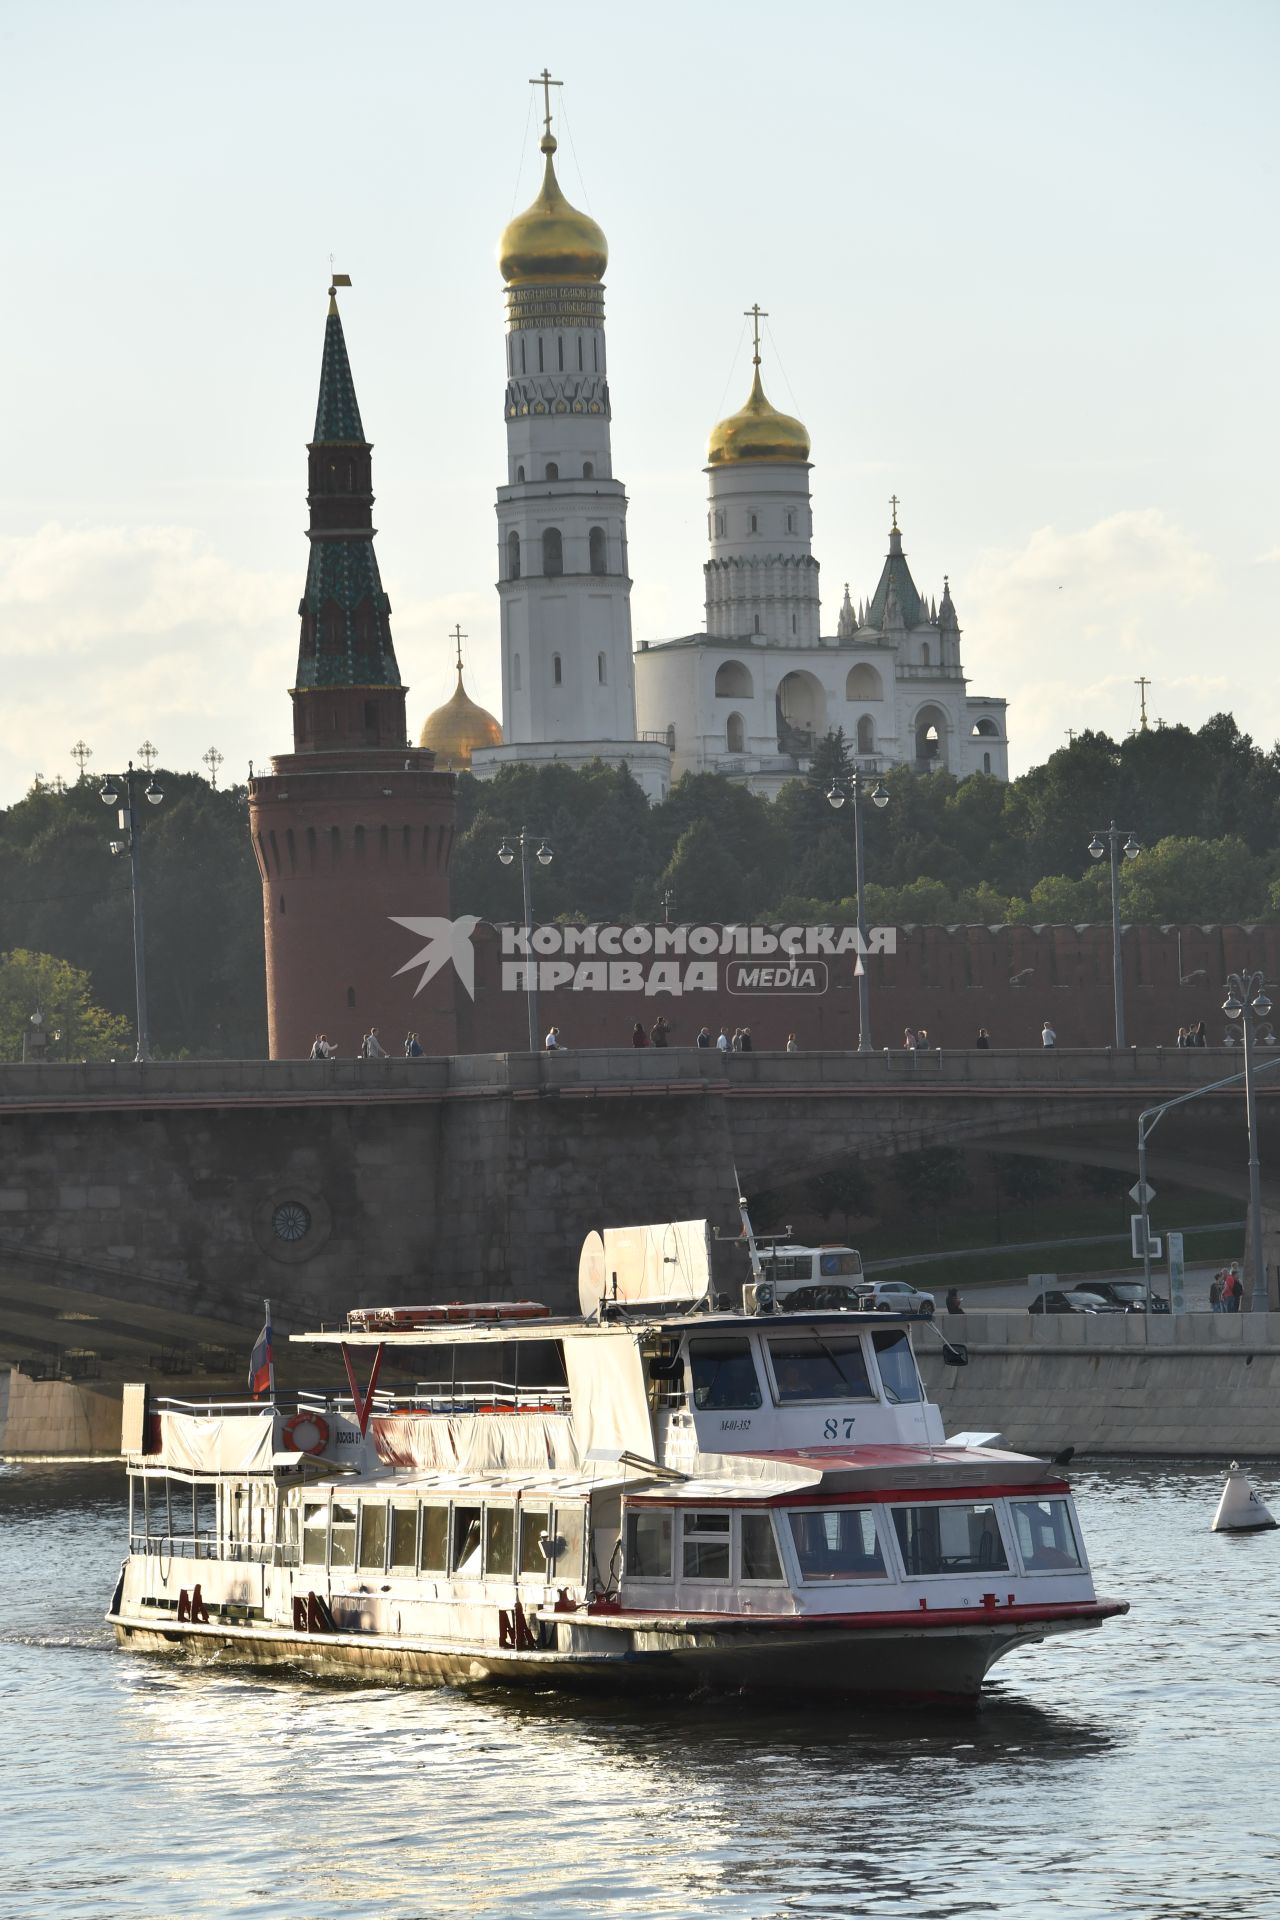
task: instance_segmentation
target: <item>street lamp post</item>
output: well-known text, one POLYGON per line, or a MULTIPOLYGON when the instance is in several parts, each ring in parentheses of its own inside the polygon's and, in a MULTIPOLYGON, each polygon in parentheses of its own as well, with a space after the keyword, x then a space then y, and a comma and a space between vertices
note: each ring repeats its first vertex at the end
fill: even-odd
MULTIPOLYGON (((1109 847, 1113 946, 1113 979, 1116 1049, 1123 1049, 1126 1045, 1124 1014, 1123 979, 1119 893, 1119 859, 1122 835, 1113 820, 1104 834, 1095 833, 1088 847, 1089 856, 1099 860, 1109 847)), ((1136 857, 1142 850, 1131 831, 1124 839, 1123 854, 1128 860, 1136 857)))
MULTIPOLYGON (((529 1049, 531 1053, 539 1052, 539 1036, 538 1001, 535 970, 537 963, 532 950, 532 918, 529 859, 532 836, 523 826, 516 837, 514 848, 508 838, 504 838, 496 856, 504 866, 511 866, 518 851, 521 867, 529 1049)), ((539 865, 546 867, 553 859, 553 852, 541 836, 537 836, 538 844, 534 855, 539 865)))
MULTIPOLYGON (((843 778, 835 778, 827 795, 828 802, 835 809, 841 809, 848 798, 852 798, 855 848, 855 871, 859 949, 855 968, 858 990, 859 1025, 858 1052, 867 1053, 872 1050, 869 1009, 869 991, 866 967, 868 936, 864 899, 864 855, 862 817, 859 803, 863 792, 863 776, 856 763, 843 778)), ((869 797, 878 810, 888 805, 889 796, 878 779, 869 797)))
POLYGON ((1248 1169, 1249 1189, 1249 1229, 1251 1245, 1251 1310, 1265 1312, 1268 1308, 1267 1271, 1263 1248, 1259 1150, 1253 1052, 1255 1036, 1254 1018, 1267 1018, 1273 1006, 1265 991, 1263 973, 1256 971, 1246 974, 1229 975, 1223 1011, 1231 1021, 1241 1021, 1244 1053, 1244 1082, 1249 1153, 1248 1169))
POLYGON ((120 836, 109 843, 113 855, 128 854, 130 862, 136 1002, 137 1063, 150 1060, 145 963, 144 924, 137 808, 134 786, 146 778, 144 796, 151 805, 159 805, 165 797, 149 768, 145 775, 130 762, 123 780, 108 775, 104 780, 99 796, 105 806, 118 806, 120 836))

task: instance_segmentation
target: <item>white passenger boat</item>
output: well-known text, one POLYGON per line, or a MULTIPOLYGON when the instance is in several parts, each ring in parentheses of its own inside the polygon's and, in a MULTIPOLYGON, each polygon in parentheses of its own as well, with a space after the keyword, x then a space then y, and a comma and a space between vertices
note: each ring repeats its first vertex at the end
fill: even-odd
POLYGON ((552 1318, 533 1303, 354 1309, 344 1328, 293 1337, 342 1350, 350 1391, 290 1403, 190 1406, 126 1388, 124 1447, 130 1472, 129 1547, 108 1617, 124 1647, 408 1683, 517 1683, 547 1688, 733 1689, 907 1700, 974 1701, 992 1664, 1017 1647, 1097 1626, 1127 1604, 1097 1598, 1069 1486, 1049 1464, 990 1445, 948 1443, 917 1369, 911 1337, 942 1338, 914 1316, 832 1303, 857 1260, 763 1265, 746 1224, 750 1269, 737 1306, 713 1288, 706 1223, 684 1222, 589 1234, 580 1263, 581 1318, 552 1318), (423 1352, 441 1376, 400 1391, 375 1391, 379 1365, 423 1352), (464 1378, 501 1354, 508 1381, 464 1378))

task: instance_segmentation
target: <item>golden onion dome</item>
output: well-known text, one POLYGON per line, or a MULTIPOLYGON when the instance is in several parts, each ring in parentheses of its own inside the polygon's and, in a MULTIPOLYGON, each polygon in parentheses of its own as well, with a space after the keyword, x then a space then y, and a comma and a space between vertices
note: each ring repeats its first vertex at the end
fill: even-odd
POLYGON ((719 466, 750 461, 801 463, 809 460, 811 439, 800 420, 775 410, 763 391, 757 360, 750 397, 742 408, 719 423, 709 437, 707 460, 709 466, 719 466))
POLYGON ((430 714, 422 727, 419 745, 433 751, 442 766, 468 770, 474 749, 502 745, 502 730, 494 716, 471 700, 464 690, 461 664, 457 670, 457 686, 450 700, 430 714))
POLYGON ((547 159, 541 192, 530 207, 510 221, 501 238, 498 251, 500 269, 507 284, 534 282, 600 282, 608 264, 608 247, 603 231, 593 219, 569 205, 560 188, 552 161, 558 143, 548 131, 539 144, 547 159))

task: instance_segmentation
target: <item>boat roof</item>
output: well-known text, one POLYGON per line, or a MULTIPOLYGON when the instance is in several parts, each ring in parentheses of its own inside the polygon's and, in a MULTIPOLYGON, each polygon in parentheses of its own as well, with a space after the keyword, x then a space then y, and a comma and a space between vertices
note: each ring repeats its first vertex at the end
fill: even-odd
POLYGON ((910 1310, 813 1309, 798 1313, 746 1314, 740 1311, 661 1313, 649 1308, 618 1312, 603 1320, 585 1320, 578 1316, 550 1316, 534 1320, 502 1321, 454 1321, 407 1329, 367 1330, 322 1329, 289 1335, 291 1342, 333 1346, 381 1346, 403 1348, 434 1346, 530 1343, 624 1333, 678 1333, 686 1331, 738 1331, 762 1327, 784 1330, 819 1324, 828 1331, 924 1324, 925 1316, 910 1310))

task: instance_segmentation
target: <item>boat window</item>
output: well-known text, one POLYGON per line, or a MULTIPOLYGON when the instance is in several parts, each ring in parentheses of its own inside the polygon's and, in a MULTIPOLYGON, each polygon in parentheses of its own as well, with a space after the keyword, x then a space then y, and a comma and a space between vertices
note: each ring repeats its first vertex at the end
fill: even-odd
POLYGON ((414 1566, 417 1529, 417 1510, 413 1507, 392 1507, 391 1548, 391 1566, 410 1567, 414 1566))
POLYGON ((767 1513, 743 1513, 740 1517, 740 1578, 745 1582, 780 1582, 784 1579, 773 1529, 772 1517, 767 1513))
POLYGON ((385 1564, 387 1533, 387 1507, 383 1504, 362 1504, 360 1511, 360 1529, 358 1563, 361 1569, 383 1570, 385 1564))
POLYGON ((921 1576, 1006 1570, 1008 1563, 993 1505, 948 1504, 940 1506, 893 1508, 893 1520, 907 1576, 921 1576))
POLYGON ((685 1579, 727 1581, 730 1575, 730 1541, 731 1513, 726 1511, 685 1513, 682 1517, 682 1570, 685 1579))
POLYGON ((856 1251, 845 1249, 822 1251, 819 1257, 819 1273, 823 1278, 852 1275, 860 1275, 863 1270, 860 1256, 856 1251))
POLYGON ((308 1503, 304 1506, 303 1523, 303 1563, 309 1565, 324 1565, 327 1558, 328 1513, 325 1504, 308 1503))
POLYGON ((541 1547, 541 1536, 548 1532, 549 1518, 549 1509, 522 1507, 520 1519, 520 1539, 519 1572, 546 1577, 546 1560, 541 1547))
POLYGON ((707 1410, 752 1409, 762 1406, 762 1397, 750 1342, 745 1336, 708 1336, 690 1339, 689 1350, 695 1408, 707 1410))
POLYGON ((335 1566, 353 1566, 355 1557, 356 1510, 354 1506, 336 1503, 332 1505, 330 1562, 335 1566))
POLYGON ((578 1582, 582 1577, 585 1526, 584 1509, 578 1505, 555 1507, 555 1530, 558 1543, 554 1558, 554 1573, 559 1580, 578 1582))
POLYGON ((875 1398, 858 1335, 836 1333, 822 1334, 812 1331, 771 1338, 768 1343, 779 1404, 875 1398))
POLYGON ((477 1505, 456 1505, 453 1510, 451 1569, 456 1578, 478 1578, 481 1571, 481 1508, 477 1505))
POLYGON ((876 1533, 874 1512, 869 1509, 836 1508, 793 1511, 789 1516, 793 1540, 803 1580, 841 1580, 888 1577, 876 1533))
POLYGON ((487 1506, 485 1517, 485 1547, 484 1568, 486 1576, 511 1576, 513 1565, 514 1535, 514 1510, 504 1506, 487 1506))
POLYGON ((632 1578, 670 1580, 672 1570, 672 1515, 668 1510, 629 1510, 627 1518, 625 1556, 626 1573, 632 1578))
POLYGON ((1011 1506, 1017 1543, 1024 1568, 1028 1571, 1045 1571, 1081 1568, 1082 1560, 1071 1518, 1069 1504, 1065 1499, 1011 1501, 1011 1506))
POLYGON ((924 1397, 909 1339, 904 1329, 875 1331, 873 1338, 881 1380, 887 1400, 895 1404, 917 1403, 924 1397))
POLYGON ((424 1505, 422 1512, 422 1528, 419 1566, 422 1571, 443 1572, 447 1564, 448 1510, 445 1506, 424 1505))

